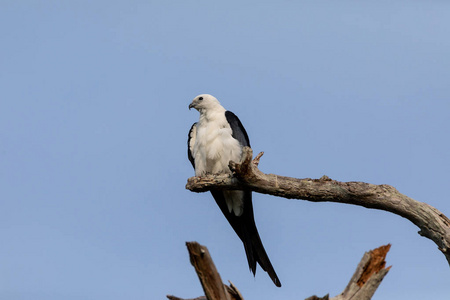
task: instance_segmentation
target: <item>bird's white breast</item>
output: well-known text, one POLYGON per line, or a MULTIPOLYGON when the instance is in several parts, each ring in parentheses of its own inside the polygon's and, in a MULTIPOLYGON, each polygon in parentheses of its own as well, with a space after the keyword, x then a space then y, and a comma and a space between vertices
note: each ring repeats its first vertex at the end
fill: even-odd
POLYGON ((196 138, 193 149, 193 154, 195 161, 195 168, 196 176, 200 176, 207 173, 217 174, 220 173, 229 173, 228 164, 230 160, 239 161, 241 154, 241 147, 238 141, 232 137, 232 131, 225 117, 224 112, 221 114, 212 119, 201 119, 197 124, 196 138))
MULTIPOLYGON (((210 173, 210 174, 231 173, 228 165, 231 160, 238 162, 241 158, 242 148, 239 141, 232 137, 232 130, 225 116, 225 109, 215 112, 211 112, 207 115, 201 115, 199 121, 196 126, 195 139, 192 152, 195 163, 195 172, 196 176, 201 176, 210 173)), ((243 205, 244 193, 241 191, 224 191, 225 199, 229 212, 233 211, 235 215, 240 216, 243 212, 243 205)))

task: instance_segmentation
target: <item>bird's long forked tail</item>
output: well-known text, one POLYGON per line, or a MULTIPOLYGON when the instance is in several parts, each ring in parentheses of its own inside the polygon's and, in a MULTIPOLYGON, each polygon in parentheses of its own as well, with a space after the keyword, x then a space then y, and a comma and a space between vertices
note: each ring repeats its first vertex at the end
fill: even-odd
POLYGON ((250 228, 245 229, 249 231, 243 234, 247 236, 243 240, 244 246, 248 261, 249 267, 255 277, 256 269, 256 263, 259 263, 262 269, 267 272, 269 276, 277 287, 281 287, 281 283, 275 271, 267 254, 263 245, 256 227, 256 225, 250 228))
POLYGON ((260 265, 263 270, 267 272, 269 276, 277 287, 281 287, 281 283, 275 271, 265 250, 261 240, 255 223, 252 204, 252 196, 251 191, 245 191, 244 202, 244 210, 242 216, 237 216, 228 210, 223 192, 219 191, 211 191, 212 194, 216 202, 232 227, 241 240, 243 242, 250 270, 255 276, 257 263, 260 265))

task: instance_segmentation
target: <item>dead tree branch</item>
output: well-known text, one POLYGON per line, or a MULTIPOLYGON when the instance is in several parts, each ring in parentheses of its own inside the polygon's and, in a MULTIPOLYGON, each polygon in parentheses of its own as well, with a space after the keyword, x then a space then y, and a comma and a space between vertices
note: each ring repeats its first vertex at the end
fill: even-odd
POLYGON ((166 297, 170 300, 206 300, 208 299, 204 296, 199 297, 190 299, 185 299, 181 298, 171 295, 167 295, 166 297))
MULTIPOLYGON (((186 242, 186 246, 187 246, 191 263, 194 267, 198 276, 205 294, 206 295, 191 300, 244 300, 238 289, 230 282, 230 286, 223 284, 220 276, 208 251, 207 247, 203 246, 196 242, 186 242)), ((169 295, 166 297, 171 300, 188 300, 169 295)))
POLYGON ((379 248, 366 252, 358 265, 355 272, 345 290, 339 295, 329 299, 332 300, 370 300, 383 279, 390 269, 391 267, 384 268, 386 264, 385 259, 390 248, 390 244, 380 247, 379 248))
POLYGON ((213 189, 250 189, 256 192, 292 199, 301 199, 316 202, 331 202, 351 204, 373 209, 385 210, 403 217, 409 220, 420 228, 419 234, 430 239, 435 242, 439 250, 443 253, 450 265, 450 220, 441 212, 435 208, 425 203, 417 201, 400 193, 392 186, 383 184, 379 185, 361 182, 340 182, 324 176, 319 179, 299 179, 271 174, 265 174, 258 169, 259 160, 263 153, 262 152, 252 161, 253 152, 251 148, 245 147, 243 151, 243 155, 240 163, 230 162, 229 166, 234 176, 223 175, 188 178, 186 188, 195 192, 204 192, 213 189))
MULTIPOLYGON (((391 267, 385 268, 386 263, 385 258, 390 248, 390 245, 386 245, 365 253, 357 267, 356 270, 347 286, 341 294, 335 297, 331 298, 327 295, 321 298, 313 295, 305 300, 370 300, 377 289, 382 280, 388 272, 391 267)), ((244 300, 238 289, 230 282, 230 286, 223 284, 207 248, 195 242, 186 242, 191 262, 195 269, 201 283, 206 296, 198 297, 194 299, 184 299, 169 295, 166 297, 171 300, 244 300)))
POLYGON ((384 268, 386 264, 385 259, 390 247, 389 243, 388 245, 380 247, 365 253, 357 267, 356 270, 347 286, 341 294, 335 297, 329 298, 329 294, 321 298, 316 296, 312 296, 304 300, 370 300, 374 294, 383 279, 390 269, 391 267, 384 268))

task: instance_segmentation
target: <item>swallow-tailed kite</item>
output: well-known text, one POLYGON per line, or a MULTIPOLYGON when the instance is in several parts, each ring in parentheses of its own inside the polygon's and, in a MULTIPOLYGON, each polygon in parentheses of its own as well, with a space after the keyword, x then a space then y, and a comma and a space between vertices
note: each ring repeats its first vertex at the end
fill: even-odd
MULTIPOLYGON (((237 116, 223 107, 215 97, 207 94, 203 94, 194 98, 188 109, 194 108, 199 111, 200 115, 199 121, 193 124, 188 134, 188 157, 194 168, 196 176, 211 174, 231 173, 228 165, 231 160, 239 163, 241 156, 242 148, 250 145, 247 133, 237 116)), ((249 266, 255 276, 257 262, 269 275, 276 286, 280 288, 281 284, 263 246, 255 224, 252 203, 252 192, 248 190, 231 190, 227 191, 211 191, 216 202, 236 233, 243 242, 249 266)))

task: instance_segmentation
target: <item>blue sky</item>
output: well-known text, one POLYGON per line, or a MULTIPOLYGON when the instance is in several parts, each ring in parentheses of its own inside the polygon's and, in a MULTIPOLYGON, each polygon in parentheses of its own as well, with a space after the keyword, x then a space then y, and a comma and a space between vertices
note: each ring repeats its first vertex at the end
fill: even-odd
POLYGON ((247 299, 301 299, 314 295, 338 295, 345 287, 364 252, 388 243, 393 244, 386 263, 393 266, 373 299, 449 299, 449 265, 434 243, 418 235, 414 224, 390 213, 347 205, 288 200, 265 195, 254 194, 255 216, 262 240, 284 287, 277 289, 260 268, 254 279, 249 271, 242 245, 208 193, 196 194, 185 190, 186 179, 194 174, 186 155, 187 130, 199 115, 187 107, 197 94, 210 93, 218 98, 223 106, 237 114, 247 129, 254 152, 264 151, 260 166, 261 171, 300 178, 328 176, 339 181, 359 181, 391 185, 416 200, 429 203, 449 216, 448 186, 450 119, 450 18, 450 3, 441 1, 213 1, 4 1, 0 5, 0 185, 0 299, 163 299, 167 293, 187 298, 204 294, 188 258, 185 242, 194 240, 208 246, 223 280, 231 280, 247 299))

